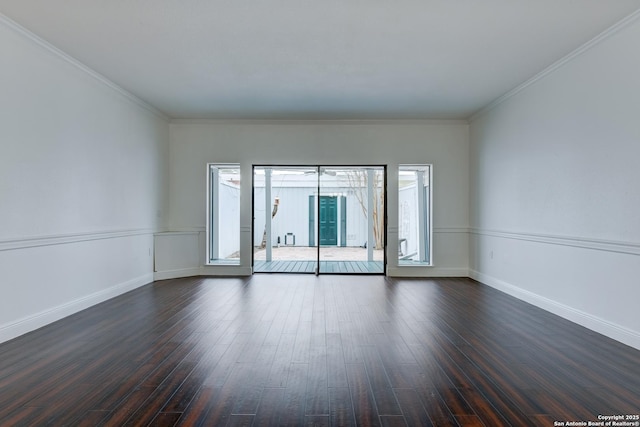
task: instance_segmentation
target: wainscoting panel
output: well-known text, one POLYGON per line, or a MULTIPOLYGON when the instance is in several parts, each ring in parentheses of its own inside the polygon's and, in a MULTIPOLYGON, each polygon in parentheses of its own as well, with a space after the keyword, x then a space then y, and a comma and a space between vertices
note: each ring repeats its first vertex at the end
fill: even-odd
POLYGON ((0 342, 6 341, 153 281, 152 264, 153 232, 146 230, 130 230, 128 231, 105 232, 58 236, 43 236, 26 239, 13 239, 0 242, 0 270, 2 274, 2 297, 0 301, 0 342))
POLYGON ((640 245, 632 242, 607 242, 576 237, 546 236, 532 234, 476 230, 471 231, 471 262, 470 277, 509 294, 636 348, 640 349, 640 318, 638 314, 638 302, 640 298, 640 289, 638 282, 640 259, 638 251, 640 245))

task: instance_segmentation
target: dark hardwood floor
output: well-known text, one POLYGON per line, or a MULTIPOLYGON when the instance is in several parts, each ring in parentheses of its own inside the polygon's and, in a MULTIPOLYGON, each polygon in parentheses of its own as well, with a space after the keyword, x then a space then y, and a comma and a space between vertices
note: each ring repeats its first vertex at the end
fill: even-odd
POLYGON ((402 280, 373 276, 256 275, 250 278, 191 278, 157 282, 0 345, 0 426, 70 425, 75 426, 269 425, 494 426, 554 425, 554 421, 598 421, 598 415, 632 415, 640 413, 640 352, 468 279, 402 280))

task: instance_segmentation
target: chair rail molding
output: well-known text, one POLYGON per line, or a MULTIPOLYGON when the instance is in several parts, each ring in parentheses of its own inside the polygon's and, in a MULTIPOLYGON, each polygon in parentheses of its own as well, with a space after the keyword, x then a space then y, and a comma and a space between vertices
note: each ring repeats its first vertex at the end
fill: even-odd
POLYGON ((4 251, 56 245, 65 244, 69 244, 97 240, 120 238, 141 235, 150 235, 158 232, 154 229, 140 228, 142 229, 113 230, 79 233, 62 234, 54 235, 41 235, 21 237, 13 237, 4 239, 0 239, 0 251, 4 251))
POLYGON ((556 245, 581 248, 618 253, 636 255, 640 255, 640 243, 636 242, 631 242, 608 240, 571 236, 534 233, 471 228, 469 232, 473 235, 485 236, 516 240, 535 242, 556 245))

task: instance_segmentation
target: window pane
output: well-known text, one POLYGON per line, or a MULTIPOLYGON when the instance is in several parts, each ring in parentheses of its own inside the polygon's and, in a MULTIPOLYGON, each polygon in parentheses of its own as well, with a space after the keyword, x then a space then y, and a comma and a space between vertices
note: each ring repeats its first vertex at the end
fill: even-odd
POLYGON ((431 265, 432 252, 431 247, 432 236, 431 223, 431 165, 399 165, 399 186, 398 190, 399 212, 398 220, 399 224, 399 233, 398 266, 417 265, 431 265))
POLYGON ((223 165, 209 164, 209 190, 207 234, 208 238, 208 264, 240 264, 240 167, 236 164, 227 164, 223 165))

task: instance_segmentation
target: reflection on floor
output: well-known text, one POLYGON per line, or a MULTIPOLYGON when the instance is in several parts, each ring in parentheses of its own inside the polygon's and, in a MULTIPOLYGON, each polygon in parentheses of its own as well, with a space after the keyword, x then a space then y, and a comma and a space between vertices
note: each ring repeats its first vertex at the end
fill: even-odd
MULTIPOLYGON (((320 273, 342 273, 365 274, 382 274, 384 271, 383 261, 320 261, 320 273)), ((289 261, 273 261, 269 262, 256 260, 254 263, 254 272, 258 273, 262 272, 277 273, 315 273, 316 261, 291 260, 289 261)))

